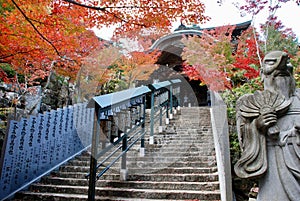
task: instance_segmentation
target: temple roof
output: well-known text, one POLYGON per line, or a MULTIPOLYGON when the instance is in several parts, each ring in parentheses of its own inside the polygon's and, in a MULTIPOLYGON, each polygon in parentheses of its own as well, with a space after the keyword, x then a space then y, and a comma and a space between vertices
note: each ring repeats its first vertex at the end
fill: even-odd
MULTIPOLYGON (((164 64, 169 62, 166 61, 172 58, 173 61, 177 60, 179 62, 174 62, 179 64, 181 59, 181 54, 184 46, 181 40, 184 35, 186 36, 191 35, 195 36, 196 35, 200 36, 202 35, 204 30, 209 30, 217 28, 218 27, 200 28, 199 26, 195 26, 187 27, 182 24, 172 33, 164 36, 160 38, 154 42, 150 49, 151 50, 157 49, 162 51, 163 53, 160 57, 158 61, 159 64, 164 64)), ((242 23, 231 25, 229 26, 235 26, 235 28, 232 35, 235 37, 239 35, 250 26, 251 22, 252 21, 247 21, 242 23)))
MULTIPOLYGON (((178 28, 173 31, 175 32, 181 30, 209 30, 217 28, 215 27, 201 28, 200 26, 196 25, 188 26, 184 26, 186 25, 180 24, 178 28)), ((241 23, 230 25, 228 26, 236 26, 236 29, 243 29, 243 30, 248 28, 250 25, 252 21, 250 20, 248 21, 246 21, 241 23)), ((220 27, 222 26, 218 26, 216 27, 220 27)), ((226 26, 225 24, 224 26, 226 26)))

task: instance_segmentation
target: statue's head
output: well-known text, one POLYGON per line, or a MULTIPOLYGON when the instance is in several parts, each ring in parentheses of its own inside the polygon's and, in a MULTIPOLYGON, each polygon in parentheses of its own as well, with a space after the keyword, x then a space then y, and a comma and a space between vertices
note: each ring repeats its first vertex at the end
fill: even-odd
POLYGON ((289 63, 289 58, 287 53, 282 51, 272 51, 265 55, 265 56, 263 60, 263 65, 262 72, 264 75, 268 75, 275 71, 279 71, 283 73, 287 73, 292 74, 293 69, 291 65, 289 63))
POLYGON ((293 77, 293 68, 289 62, 289 58, 287 53, 282 51, 272 51, 265 55, 265 56, 263 60, 262 72, 262 76, 264 83, 264 88, 271 91, 283 94, 284 96, 289 97, 294 94, 295 88, 295 81, 293 77))

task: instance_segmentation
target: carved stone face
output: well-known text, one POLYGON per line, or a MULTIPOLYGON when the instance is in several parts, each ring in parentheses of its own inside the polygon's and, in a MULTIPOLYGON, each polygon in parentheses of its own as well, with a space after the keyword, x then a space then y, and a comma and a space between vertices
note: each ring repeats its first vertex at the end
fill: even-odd
POLYGON ((289 70, 288 63, 289 58, 287 54, 287 53, 280 51, 272 51, 265 56, 263 60, 263 72, 266 76, 267 75, 271 73, 275 70, 279 70, 285 72, 289 70))
POLYGON ((288 65, 288 60, 289 60, 288 56, 285 52, 279 51, 275 51, 268 53, 265 57, 263 61, 263 70, 262 68, 263 75, 262 73, 264 84, 264 88, 270 91, 281 94, 288 98, 293 95, 293 94, 295 90, 295 82, 292 74, 292 70, 291 66, 288 65))

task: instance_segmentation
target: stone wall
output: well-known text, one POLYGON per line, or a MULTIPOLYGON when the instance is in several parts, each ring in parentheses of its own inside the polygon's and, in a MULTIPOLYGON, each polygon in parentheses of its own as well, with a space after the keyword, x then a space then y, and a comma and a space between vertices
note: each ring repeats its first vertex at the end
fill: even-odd
POLYGON ((211 91, 211 118, 214 138, 215 148, 217 157, 218 171, 220 184, 221 196, 221 201, 229 201, 233 200, 232 191, 231 168, 230 156, 229 137, 228 129, 227 112, 227 106, 223 101, 220 95, 216 92, 211 91))

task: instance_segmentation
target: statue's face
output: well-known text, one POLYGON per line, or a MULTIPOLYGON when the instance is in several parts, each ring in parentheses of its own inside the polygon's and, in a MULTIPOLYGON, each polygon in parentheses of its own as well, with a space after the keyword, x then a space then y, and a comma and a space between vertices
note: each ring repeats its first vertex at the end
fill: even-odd
POLYGON ((287 71, 290 68, 287 68, 288 62, 289 59, 287 54, 284 52, 278 51, 274 51, 268 54, 267 54, 263 60, 263 70, 264 74, 268 75, 272 73, 273 71, 278 70, 282 71, 283 72, 287 71))
POLYGON ((287 99, 288 98, 293 95, 295 87, 294 81, 293 77, 288 70, 284 71, 280 70, 275 70, 270 74, 265 76, 264 79, 264 88, 270 91, 284 95, 287 99))
POLYGON ((294 93, 295 87, 294 79, 292 74, 292 70, 293 69, 288 66, 288 57, 286 53, 281 51, 273 51, 266 55, 263 61, 263 72, 264 88, 273 92, 282 94, 283 95, 287 98, 291 96, 294 93))

